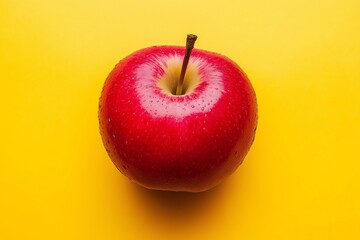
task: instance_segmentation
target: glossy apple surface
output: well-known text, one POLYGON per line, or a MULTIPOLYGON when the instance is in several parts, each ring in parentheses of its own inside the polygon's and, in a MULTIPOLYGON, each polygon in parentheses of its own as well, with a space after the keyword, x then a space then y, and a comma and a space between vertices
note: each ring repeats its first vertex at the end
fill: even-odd
POLYGON ((185 51, 184 47, 166 46, 145 48, 130 55, 118 63, 108 77, 104 85, 99 104, 99 115, 100 129, 104 145, 112 161, 121 172, 131 180, 147 188, 162 190, 199 192, 212 188, 236 170, 241 163, 250 148, 254 138, 257 124, 257 106, 255 93, 251 84, 244 72, 231 60, 221 55, 207 51, 194 49, 190 59, 184 82, 184 91, 182 95, 175 95, 176 84, 178 80, 185 51))

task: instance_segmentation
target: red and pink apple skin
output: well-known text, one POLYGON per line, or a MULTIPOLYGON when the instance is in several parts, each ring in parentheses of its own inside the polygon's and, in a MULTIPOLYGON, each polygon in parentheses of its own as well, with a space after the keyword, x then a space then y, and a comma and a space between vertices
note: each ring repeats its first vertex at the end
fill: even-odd
POLYGON ((202 50, 193 49, 189 64, 197 68, 200 81, 199 85, 190 94, 177 96, 164 93, 156 82, 165 74, 169 59, 183 59, 185 47, 167 46, 161 46, 142 49, 128 56, 118 63, 108 77, 105 83, 101 94, 99 108, 99 120, 102 139, 109 156, 118 169, 131 180, 147 188, 161 190, 199 192, 207 190, 217 185, 225 178, 234 172, 241 163, 249 150, 254 139, 257 123, 257 105, 255 92, 245 73, 231 60, 219 54, 202 50))

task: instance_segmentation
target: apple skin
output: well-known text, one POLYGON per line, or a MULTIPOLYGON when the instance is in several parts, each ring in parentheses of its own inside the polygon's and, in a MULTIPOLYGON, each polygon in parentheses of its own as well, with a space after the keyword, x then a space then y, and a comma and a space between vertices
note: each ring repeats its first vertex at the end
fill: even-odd
POLYGON ((175 58, 180 65, 185 52, 185 47, 169 46, 159 46, 142 49, 130 55, 119 62, 112 71, 104 84, 99 103, 99 122, 102 139, 109 156, 118 169, 131 180, 142 186, 151 189, 175 191, 200 192, 207 190, 217 185, 225 178, 234 172, 241 163, 249 150, 254 139, 257 123, 257 104, 255 92, 245 73, 231 60, 219 54, 202 50, 194 49, 190 58, 189 67, 195 68, 200 81, 193 91, 187 94, 178 96, 165 93, 159 86, 158 82, 170 66, 168 60, 175 58))

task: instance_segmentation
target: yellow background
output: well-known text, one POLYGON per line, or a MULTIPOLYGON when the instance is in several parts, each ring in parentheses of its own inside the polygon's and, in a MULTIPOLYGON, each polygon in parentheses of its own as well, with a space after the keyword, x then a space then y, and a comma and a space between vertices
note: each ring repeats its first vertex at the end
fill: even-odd
POLYGON ((252 1, 190 1, 153 0, 149 1, 96 1, 0 0, 0 91, 1 115, 0 134, 0 239, 237 239, 360 239, 360 0, 252 1), (249 76, 257 93, 259 108, 259 122, 256 140, 243 165, 220 187, 202 194, 178 194, 145 190, 132 184, 116 170, 105 152, 98 130, 97 113, 98 98, 105 78, 118 61, 135 50, 153 45, 184 45, 186 33, 196 33, 199 37, 195 47, 222 53, 237 62, 249 76))

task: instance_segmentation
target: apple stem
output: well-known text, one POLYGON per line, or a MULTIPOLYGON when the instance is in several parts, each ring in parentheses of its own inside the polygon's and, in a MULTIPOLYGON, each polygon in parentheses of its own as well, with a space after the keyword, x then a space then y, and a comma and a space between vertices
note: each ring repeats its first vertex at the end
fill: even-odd
POLYGON ((182 95, 183 93, 183 84, 186 71, 190 57, 192 49, 194 48, 195 41, 197 40, 197 36, 193 34, 189 34, 187 35, 186 46, 186 50, 182 65, 180 77, 177 86, 176 91, 176 95, 182 95))

